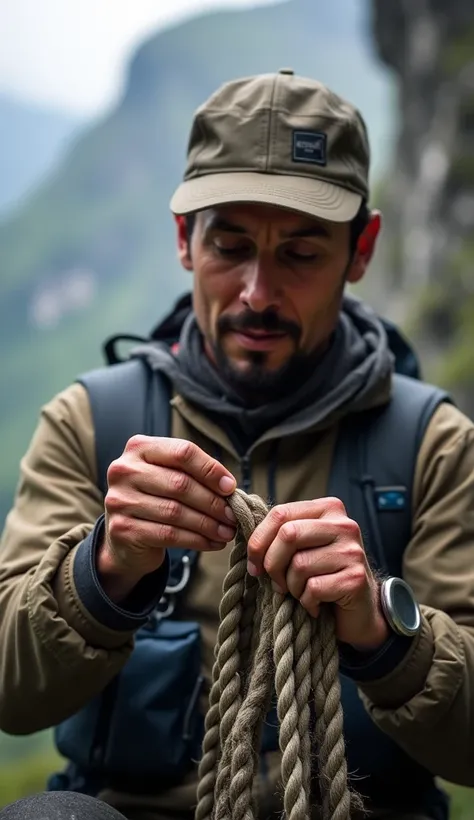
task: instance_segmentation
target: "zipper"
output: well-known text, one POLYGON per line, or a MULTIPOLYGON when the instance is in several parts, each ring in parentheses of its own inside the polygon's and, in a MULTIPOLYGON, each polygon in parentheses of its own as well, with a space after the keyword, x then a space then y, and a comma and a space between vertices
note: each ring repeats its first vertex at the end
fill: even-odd
POLYGON ((251 463, 250 456, 247 454, 241 458, 241 483, 243 491, 247 494, 251 492, 251 487, 252 483, 251 476, 251 463))

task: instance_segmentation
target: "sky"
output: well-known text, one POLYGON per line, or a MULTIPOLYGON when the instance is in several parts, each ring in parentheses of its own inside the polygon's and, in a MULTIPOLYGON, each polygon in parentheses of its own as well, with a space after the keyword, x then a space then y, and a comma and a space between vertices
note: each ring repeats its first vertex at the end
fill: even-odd
POLYGON ((281 0, 0 0, 0 92, 28 102, 73 113, 82 116, 92 116, 112 105, 120 91, 127 59, 134 47, 147 36, 159 28, 207 9, 226 8, 239 8, 270 4, 281 0))

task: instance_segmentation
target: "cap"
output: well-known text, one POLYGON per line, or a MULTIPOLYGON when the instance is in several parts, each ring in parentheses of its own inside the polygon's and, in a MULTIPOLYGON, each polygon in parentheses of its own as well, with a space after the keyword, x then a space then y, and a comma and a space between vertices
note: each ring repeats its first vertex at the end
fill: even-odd
POLYGON ((264 74, 232 81, 223 85, 195 112, 190 133, 184 179, 173 195, 170 206, 174 214, 181 215, 216 206, 233 203, 263 203, 286 208, 331 221, 344 222, 354 218, 363 200, 367 200, 370 152, 366 126, 359 111, 320 82, 295 75, 292 69, 285 68, 274 74, 264 74))

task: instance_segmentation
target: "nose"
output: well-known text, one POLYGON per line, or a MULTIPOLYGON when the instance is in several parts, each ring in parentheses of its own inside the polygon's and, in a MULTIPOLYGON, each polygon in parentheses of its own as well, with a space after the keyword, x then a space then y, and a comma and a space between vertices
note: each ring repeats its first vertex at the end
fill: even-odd
POLYGON ((262 312, 270 308, 276 309, 280 307, 281 299, 281 294, 278 286, 276 273, 273 266, 269 260, 260 257, 254 259, 249 265, 244 275, 240 297, 241 303, 246 307, 255 312, 262 312))

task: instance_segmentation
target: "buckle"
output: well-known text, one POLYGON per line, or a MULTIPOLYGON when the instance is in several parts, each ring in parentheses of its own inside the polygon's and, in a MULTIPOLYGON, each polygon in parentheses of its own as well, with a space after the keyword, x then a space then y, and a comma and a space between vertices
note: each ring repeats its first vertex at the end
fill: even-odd
POLYGON ((168 585, 165 589, 165 593, 163 594, 175 595, 180 592, 185 588, 189 581, 191 571, 190 562, 189 556, 185 554, 181 559, 182 571, 182 575, 180 580, 174 585, 168 585))
POLYGON ((181 562, 181 577, 175 584, 171 584, 166 586, 163 594, 154 611, 150 616, 147 626, 152 628, 163 619, 171 616, 174 612, 176 604, 176 598, 178 594, 184 590, 190 580, 191 570, 190 560, 188 555, 183 555, 181 562))

